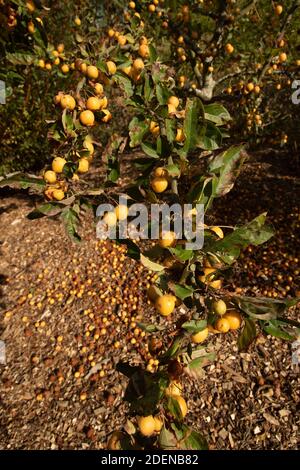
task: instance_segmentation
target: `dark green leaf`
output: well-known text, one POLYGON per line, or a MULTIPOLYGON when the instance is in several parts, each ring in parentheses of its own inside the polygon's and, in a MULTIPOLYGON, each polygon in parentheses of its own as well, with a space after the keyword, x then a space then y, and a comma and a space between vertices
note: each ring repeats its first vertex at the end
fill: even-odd
POLYGON ((263 330, 268 334, 281 339, 289 341, 292 341, 297 338, 293 335, 287 332, 284 328, 288 326, 285 322, 277 320, 271 320, 263 324, 263 330))
POLYGON ((160 105, 165 105, 167 102, 169 96, 169 92, 168 88, 161 84, 162 83, 157 83, 155 88, 156 92, 156 96, 158 101, 160 105))
POLYGON ((183 127, 185 137, 184 145, 181 151, 180 150, 180 155, 187 155, 189 151, 193 150, 196 146, 198 142, 204 123, 203 118, 203 106, 201 100, 198 98, 194 98, 192 99, 188 98, 186 102, 185 117, 183 127))
POLYGON ((171 165, 167 165, 166 168, 170 176, 175 177, 180 176, 180 174, 181 172, 179 167, 175 164, 169 164, 171 165))
POLYGON ((134 117, 131 121, 129 125, 130 146, 131 147, 135 147, 141 144, 142 140, 144 136, 148 130, 148 125, 144 120, 140 120, 136 117, 134 117))
POLYGON ((225 123, 230 120, 231 120, 231 116, 230 115, 224 106, 219 103, 212 103, 210 104, 204 105, 205 119, 215 123, 217 125, 221 125, 225 123))
POLYGON ((181 448, 184 450, 208 450, 208 444, 206 440, 202 434, 188 428, 189 429, 185 429, 185 436, 183 440, 181 442, 181 448))
POLYGON ((222 142, 222 134, 220 130, 212 123, 208 122, 204 133, 200 133, 200 136, 198 142, 198 147, 204 150, 216 150, 221 146, 222 142))
POLYGON ((171 290, 176 294, 174 295, 182 300, 183 300, 188 297, 189 297, 193 294, 194 290, 191 288, 185 287, 181 285, 177 284, 170 284, 170 286, 171 290))
POLYGON ((261 297, 236 296, 233 300, 239 309, 243 311, 248 315, 256 319, 265 320, 271 320, 276 318, 284 313, 286 309, 296 304, 298 299, 286 299, 280 300, 261 297))
POLYGON ((214 253, 224 262, 231 265, 239 255, 241 250, 250 245, 257 246, 266 242, 273 236, 274 232, 272 228, 265 225, 266 217, 266 213, 263 213, 245 225, 236 229, 230 234, 224 237, 222 240, 214 241, 207 251, 211 251, 214 253))
POLYGON ((223 196, 229 192, 232 188, 235 180, 242 165, 246 157, 244 150, 244 146, 241 145, 230 148, 221 154, 214 158, 209 167, 209 171, 217 174, 218 178, 213 186, 213 197, 218 197, 223 196))
POLYGON ((256 332, 256 328, 255 324, 253 320, 249 318, 245 318, 245 322, 244 327, 238 338, 238 346, 240 351, 247 349, 252 342, 253 342, 256 337, 257 333, 256 332))
POLYGON ((170 144, 173 144, 175 139, 176 133, 176 121, 172 119, 167 119, 165 120, 166 134, 167 138, 170 144))
POLYGON ((24 189, 26 189, 29 187, 39 187, 43 188, 46 184, 44 180, 35 176, 27 175, 20 173, 16 173, 14 174, 8 175, 8 176, 4 178, 0 178, 0 187, 10 186, 11 187, 19 186, 24 189))
POLYGON ((160 272, 158 271, 162 271, 166 268, 164 266, 159 264, 152 261, 148 258, 141 254, 140 256, 140 260, 143 265, 144 266, 153 271, 160 272))
POLYGON ((207 321, 205 320, 192 320, 185 322, 182 326, 182 328, 189 332, 194 334, 199 332, 203 330, 207 327, 207 321))
POLYGON ((181 337, 176 337, 171 345, 166 352, 162 355, 160 359, 165 362, 172 358, 176 357, 179 353, 183 342, 183 337, 179 336, 181 337))
POLYGON ((172 255, 174 255, 178 260, 182 261, 186 261, 192 258, 193 256, 193 251, 191 250, 187 250, 183 247, 178 247, 174 248, 168 248, 168 249, 172 255))
POLYGON ((114 78, 117 83, 122 86, 128 98, 130 98, 133 94, 134 93, 132 83, 130 79, 126 76, 120 72, 117 72, 114 76, 114 78))
POLYGON ((78 217, 77 213, 70 207, 65 207, 61 213, 61 217, 64 223, 67 233, 70 237, 73 240, 77 242, 81 241, 81 238, 77 231, 78 217))
POLYGON ((170 450, 176 450, 177 441, 173 433, 170 431, 164 426, 162 427, 159 437, 159 445, 161 449, 170 450))
POLYGON ((164 330, 164 328, 156 325, 147 325, 143 323, 139 323, 138 321, 137 325, 139 328, 148 333, 152 333, 164 330))
POLYGON ((39 218, 46 216, 54 216, 58 214, 62 211, 63 207, 60 204, 56 203, 50 202, 40 206, 31 212, 27 215, 27 218, 31 220, 39 218))
POLYGON ((147 143, 142 143, 141 147, 144 152, 145 153, 149 156, 156 159, 159 158, 159 154, 158 156, 156 149, 153 148, 151 144, 147 143))
POLYGON ((179 421, 183 419, 183 418, 180 406, 178 402, 175 397, 169 396, 168 399, 167 404, 167 408, 174 418, 179 421))
POLYGON ((14 65, 29 65, 33 64, 35 60, 35 56, 30 54, 23 53, 19 53, 15 52, 17 53, 7 53, 6 56, 5 55, 7 61, 14 65))

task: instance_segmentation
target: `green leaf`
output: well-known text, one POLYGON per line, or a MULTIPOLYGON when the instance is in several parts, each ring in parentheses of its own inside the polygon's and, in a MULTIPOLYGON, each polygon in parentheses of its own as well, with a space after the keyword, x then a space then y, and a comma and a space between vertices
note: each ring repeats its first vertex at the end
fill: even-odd
POLYGON ((185 426, 185 436, 183 440, 181 440, 181 449, 186 450, 208 450, 208 444, 206 440, 202 434, 193 430, 190 429, 185 426))
POLYGON ((150 80, 148 74, 145 74, 144 79, 144 97, 146 102, 152 101, 151 100, 153 96, 153 89, 150 83, 150 80))
POLYGON ((230 115, 224 106, 219 103, 212 103, 210 104, 204 105, 204 113, 205 119, 210 121, 216 124, 217 125, 222 125, 232 119, 230 115))
POLYGON ((179 353, 183 342, 183 338, 181 335, 180 337, 176 337, 169 348, 168 349, 160 358, 161 361, 164 362, 168 361, 170 359, 176 357, 179 353))
POLYGON ((247 349, 252 342, 253 342, 256 337, 257 333, 256 332, 256 328, 255 324, 253 320, 249 318, 245 318, 245 322, 244 327, 238 338, 238 345, 239 351, 241 351, 247 349))
POLYGON ((293 341, 296 337, 297 336, 291 334, 284 330, 284 326, 285 327, 289 326, 285 322, 278 320, 271 320, 263 324, 263 330, 268 334, 281 339, 289 341, 293 341))
POLYGON ((170 450, 176 450, 177 440, 174 434, 170 431, 164 426, 163 426, 160 433, 159 438, 159 445, 161 449, 170 450))
POLYGON ((198 142, 198 147, 204 150, 216 150, 221 147, 222 141, 222 134, 220 130, 213 123, 207 122, 207 125, 204 133, 203 131, 200 135, 198 142))
POLYGON ((167 165, 166 168, 170 176, 175 177, 180 176, 181 172, 179 167, 175 164, 169 164, 171 165, 167 165))
POLYGON ((14 65, 32 65, 35 61, 36 60, 34 55, 23 53, 19 53, 15 52, 17 53, 7 53, 6 56, 5 55, 7 61, 14 65))
MULTIPOLYGON (((152 169, 155 163, 155 159, 146 157, 144 158, 136 158, 133 162, 134 166, 140 170, 143 171, 147 170, 152 169)), ((151 172, 146 172, 149 173, 151 172)))
POLYGON ((158 56, 156 50, 152 44, 150 44, 149 47, 150 58, 150 62, 153 63, 156 61, 158 56))
POLYGON ((148 130, 148 124, 143 120, 139 120, 139 118, 138 117, 134 117, 131 121, 129 125, 130 147, 135 147, 141 144, 142 140, 144 136, 148 130))
POLYGON ((177 247, 175 248, 168 248, 168 249, 172 255, 174 255, 177 259, 181 261, 185 261, 189 260, 193 257, 193 253, 194 254, 192 250, 188 250, 183 247, 177 247))
POLYGON ((61 217, 64 223, 67 233, 72 240, 73 238, 73 241, 77 242, 81 241, 81 237, 79 235, 77 231, 78 216, 76 212, 70 207, 65 207, 61 213, 61 217))
POLYGON ((212 193, 212 183, 213 177, 204 178, 202 177, 199 181, 194 184, 188 194, 188 200, 189 202, 193 202, 206 205, 209 200, 210 200, 212 193))
POLYGON ((116 72, 116 73, 114 76, 114 78, 117 83, 122 86, 128 98, 130 98, 134 93, 133 87, 130 78, 126 76, 120 72, 116 72))
POLYGON ((45 182, 42 178, 37 177, 33 175, 26 175, 22 173, 16 173, 9 175, 6 177, 0 178, 0 187, 6 187, 4 186, 14 187, 16 186, 21 188, 26 189, 30 187, 41 187, 41 188, 45 187, 46 183, 45 182))
POLYGON ((168 97, 169 97, 169 89, 160 83, 156 83, 155 92, 156 90, 156 96, 158 101, 160 105, 164 105, 167 104, 168 97))
POLYGON ((119 244, 123 244, 127 246, 127 256, 131 257, 131 258, 136 260, 140 260, 140 256, 141 256, 139 247, 133 241, 129 239, 118 239, 115 241, 119 244))
POLYGON ((143 323, 137 322, 137 326, 144 331, 148 333, 152 333, 162 331, 164 330, 164 328, 156 325, 147 325, 143 323))
POLYGON ((112 168, 108 174, 108 179, 113 182, 116 182, 118 180, 120 173, 119 174, 119 169, 117 168, 112 168))
POLYGON ((191 288, 185 287, 181 285, 177 284, 170 284, 170 286, 171 290, 176 294, 174 295, 182 300, 183 300, 188 297, 189 297, 193 294, 194 290, 191 288))
POLYGON ((209 166, 209 171, 214 173, 219 176, 215 183, 213 187, 213 197, 218 197, 223 196, 229 192, 232 188, 235 180, 242 165, 246 157, 246 153, 244 151, 244 145, 234 146, 230 148, 213 159, 209 166))
POLYGON ((196 146, 198 142, 204 124, 203 117, 203 106, 201 100, 198 98, 188 98, 186 102, 185 117, 183 127, 185 137, 184 145, 182 149, 179 153, 182 155, 187 155, 189 151, 193 150, 196 146))
POLYGON ((139 369, 131 375, 130 380, 125 393, 124 399, 131 404, 131 411, 137 414, 144 416, 151 414, 155 414, 158 405, 164 394, 166 387, 168 386, 169 380, 168 376, 163 372, 152 373, 139 369))
POLYGON ((182 328, 189 332, 194 334, 199 332, 203 330, 207 327, 207 321, 205 320, 192 320, 185 322, 182 326, 182 328))
POLYGON ((169 396, 168 399, 167 404, 167 408, 168 410, 176 420, 180 421, 184 418, 183 417, 180 406, 178 402, 175 397, 169 396))
POLYGON ((66 133, 70 133, 73 130, 74 126, 73 119, 72 115, 67 113, 67 109, 64 109, 63 113, 62 114, 62 123, 64 130, 66 133))
POLYGON ((165 119, 165 123, 166 133, 167 138, 170 144, 173 144, 175 139, 176 131, 176 121, 172 119, 165 119))
POLYGON ((156 151, 157 150, 153 148, 151 144, 145 142, 141 144, 141 147, 144 152, 145 153, 149 156, 158 160, 159 156, 156 151))
POLYGON ((31 220, 37 219, 46 216, 54 216, 58 214, 62 211, 63 207, 59 204, 54 202, 49 202, 38 207, 31 212, 27 215, 27 218, 31 220))
POLYGON ((239 309, 243 311, 248 315, 256 319, 263 320, 271 320, 276 318, 284 313, 286 309, 296 304, 298 299, 286 299, 280 300, 261 297, 236 296, 233 300, 239 309))
POLYGON ((221 240, 215 241, 208 247, 208 251, 215 253, 222 261, 228 264, 232 264, 236 258, 240 256, 240 251, 250 245, 258 246, 266 242, 273 236, 274 232, 272 228, 265 225, 266 217, 266 213, 263 213, 242 227, 236 229, 230 234, 226 236, 221 240))
POLYGON ((153 271, 159 272, 164 270, 165 268, 164 266, 159 264, 152 261, 148 258, 141 254, 140 256, 140 260, 143 265, 144 266, 153 271))

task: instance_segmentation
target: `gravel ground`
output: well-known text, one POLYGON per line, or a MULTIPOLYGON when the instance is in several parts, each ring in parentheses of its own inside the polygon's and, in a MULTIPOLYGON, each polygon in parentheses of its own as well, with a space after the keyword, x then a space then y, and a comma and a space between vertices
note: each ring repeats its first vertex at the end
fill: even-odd
MULTIPOLYGON (((32 201, 22 195, 8 194, 0 200, 0 282, 0 304, 2 311, 0 322, 0 338, 6 343, 7 363, 0 366, 0 449, 105 449, 108 434, 124 425, 126 406, 121 400, 127 381, 113 369, 120 359, 130 358, 135 364, 149 357, 146 346, 146 337, 136 330, 136 320, 155 321, 156 315, 151 306, 144 301, 146 288, 153 275, 126 258, 123 251, 109 242, 98 243, 95 239, 95 229, 91 218, 87 215, 82 226, 83 242, 78 245, 70 244, 59 221, 45 219, 30 221, 25 216, 32 208, 32 201)), ((261 334, 246 353, 238 353, 236 343, 237 333, 232 332, 226 335, 212 335, 210 344, 217 352, 217 359, 207 367, 199 381, 188 377, 184 380, 184 394, 189 406, 188 422, 205 434, 212 449, 297 449, 299 441, 299 367, 291 366, 291 344, 261 334)), ((217 221, 224 220, 224 225, 249 219, 267 209, 278 234, 267 248, 245 252, 236 275, 228 282, 231 290, 240 289, 248 294, 260 293, 268 296, 298 295, 297 229, 299 232, 299 192, 296 179, 289 175, 278 175, 274 169, 259 163, 247 166, 236 189, 222 201, 217 203, 214 214, 217 221)))

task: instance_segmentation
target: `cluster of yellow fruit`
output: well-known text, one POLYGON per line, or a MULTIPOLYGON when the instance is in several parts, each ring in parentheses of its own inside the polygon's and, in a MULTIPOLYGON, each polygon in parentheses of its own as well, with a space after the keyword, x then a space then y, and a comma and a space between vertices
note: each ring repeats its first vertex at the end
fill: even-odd
POLYGON ((209 325, 202 330, 192 335, 192 341, 196 344, 202 343, 208 338, 209 332, 214 333, 226 333, 230 330, 236 330, 241 327, 242 319, 240 313, 234 310, 227 311, 227 306, 225 302, 221 300, 214 301, 212 305, 212 313, 218 316, 213 326, 209 325))
MULTIPOLYGON (((141 56, 134 59, 131 56, 127 58, 131 61, 131 65, 121 67, 121 71, 124 73, 136 82, 140 79, 142 71, 144 70, 145 66, 143 59, 147 59, 150 55, 150 51, 147 38, 144 36, 142 36, 139 41, 138 55, 141 56)), ((112 29, 108 30, 108 36, 111 38, 116 38, 121 46, 125 44, 126 37, 117 32, 112 29), (120 43, 120 37, 121 39, 121 44, 120 43)), ((110 69, 108 73, 113 74, 117 70, 115 66, 115 70, 113 73, 110 69)), ((106 65, 111 67, 112 63, 108 64, 106 65)))
MULTIPOLYGON (((168 114, 171 116, 177 115, 175 116, 179 118, 184 118, 185 116, 185 110, 179 111, 177 109, 179 106, 180 102, 177 96, 171 96, 170 98, 169 96, 167 107, 168 105, 168 114)), ((149 124, 149 130, 151 134, 155 137, 157 137, 160 133, 160 129, 159 124, 155 121, 151 120, 149 124)), ((185 140, 185 136, 184 131, 182 127, 178 127, 176 131, 175 142, 179 143, 183 143, 185 140)), ((156 191, 153 187, 152 189, 156 192, 164 192, 162 191, 156 191)), ((162 176, 160 175, 154 175, 157 176, 162 176)))
POLYGON ((156 433, 160 432, 163 425, 163 422, 159 417, 155 416, 150 415, 146 416, 141 416, 137 418, 137 422, 139 430, 142 435, 146 437, 149 437, 156 433))
MULTIPOLYGON (((135 11, 136 7, 136 3, 134 1, 130 1, 128 4, 128 8, 124 12, 124 17, 125 21, 129 22, 132 18, 135 18, 139 20, 139 27, 143 29, 145 25, 144 21, 143 21, 139 12, 135 11), (132 11, 133 15, 131 13, 132 11)), ((159 4, 159 0, 153 0, 151 4, 149 5, 148 6, 148 11, 153 14, 156 10, 156 8, 159 4)), ((162 11, 157 11, 157 16, 160 17, 162 16, 162 11)))
POLYGON ((234 90, 242 91, 244 95, 248 95, 251 93, 258 95, 261 93, 261 86, 252 82, 249 82, 245 84, 244 81, 241 80, 233 89, 232 86, 228 86, 224 91, 228 94, 232 94, 234 90))
MULTIPOLYGON (((99 95, 91 96, 86 100, 85 105, 86 109, 82 109, 82 100, 78 106, 78 110, 80 111, 79 118, 80 122, 83 126, 90 127, 94 126, 95 122, 95 116, 94 112, 101 111, 104 115, 101 119, 102 122, 107 123, 112 117, 111 112, 107 109, 108 101, 106 96, 101 96, 103 93, 103 87, 100 83, 96 83, 94 87, 95 91, 99 95)), ((55 96, 55 104, 60 105, 62 109, 66 109, 72 111, 76 108, 76 100, 72 95, 60 93, 55 96)))
POLYGON ((107 33, 109 38, 112 40, 112 39, 116 39, 121 47, 126 45, 127 43, 127 37, 123 34, 117 31, 112 28, 110 28, 107 33))
POLYGON ((257 126, 262 126, 263 120, 262 122, 262 117, 257 111, 255 107, 253 111, 253 112, 247 114, 247 128, 249 131, 254 124, 257 126))
POLYGON ((164 168, 162 167, 158 167, 153 171, 153 176, 150 183, 152 188, 155 193, 161 193, 165 191, 169 185, 170 179, 168 171, 164 168))
MULTIPOLYGON (((185 49, 181 46, 180 45, 177 49, 177 51, 178 57, 181 62, 185 62, 187 59, 187 57, 185 49)), ((184 44, 184 40, 183 36, 179 36, 178 40, 177 40, 179 44, 184 44)))
POLYGON ((217 269, 213 267, 204 267, 203 272, 203 274, 198 275, 198 281, 199 281, 214 289, 220 289, 222 286, 222 280, 220 279, 216 279, 216 275, 217 269))
MULTIPOLYGON (((137 419, 137 423, 139 431, 142 435, 146 437, 150 437, 156 434, 160 433, 163 426, 163 419, 159 416, 147 415, 149 416, 139 416, 137 419)), ((165 392, 166 395, 173 398, 177 403, 181 412, 182 419, 184 418, 188 411, 187 404, 185 400, 181 395, 182 387, 180 383, 173 381, 168 387, 165 392)), ((108 448, 113 449, 117 448, 112 441, 111 437, 108 443, 108 448)), ((118 437, 119 441, 122 436, 120 433, 118 437)))
MULTIPOLYGON (((17 26, 18 20, 17 15, 18 15, 16 10, 10 6, 7 6, 3 13, 1 10, 1 15, 3 19, 6 18, 6 23, 8 28, 11 30, 17 26)), ((5 3, 0 1, 0 7, 4 5, 4 4, 5 3)))
POLYGON ((142 59, 141 58, 137 58, 133 61, 132 65, 126 66, 121 68, 122 72, 129 76, 133 81, 137 82, 141 79, 141 74, 145 67, 145 65, 142 59))
MULTIPOLYGON (((32 35, 34 34, 36 30, 34 22, 31 20, 30 20, 27 25, 27 29, 28 33, 32 35)), ((35 20, 41 24, 42 26, 43 24, 43 22, 41 18, 40 17, 36 17, 35 20)))
MULTIPOLYGON (((57 200, 59 201, 65 198, 65 193, 68 189, 67 184, 64 178, 61 178, 64 168, 67 163, 66 159, 62 157, 55 157, 52 162, 51 170, 46 170, 44 174, 44 179, 48 185, 45 191, 46 197, 51 200, 57 200), (60 179, 58 179, 58 175, 60 175, 60 179)), ((93 157, 94 152, 94 148, 91 137, 87 136, 83 143, 83 151, 89 152, 89 156, 80 158, 80 154, 78 152, 75 157, 78 157, 78 166, 76 171, 73 175, 72 180, 76 181, 80 180, 78 174, 83 174, 88 172, 89 170, 90 163, 93 157)))
MULTIPOLYGON (((160 432, 163 425, 163 422, 161 418, 157 416, 147 415, 149 416, 141 416, 137 419, 139 431, 143 436, 148 437, 160 432)), ((181 417, 183 418, 187 415, 188 409, 187 404, 185 400, 181 395, 182 391, 182 385, 177 381, 171 381, 171 382, 165 391, 166 396, 171 398, 177 402, 179 408, 181 413, 181 417)))
POLYGON ((214 333, 226 333, 230 330, 236 330, 240 328, 242 321, 242 317, 238 311, 232 309, 227 311, 227 307, 226 303, 222 300, 218 300, 213 303, 213 312, 219 317, 215 322, 213 327, 209 327, 209 330, 214 333))
POLYGON ((44 174, 44 179, 47 183, 47 187, 44 192, 47 199, 52 200, 60 201, 64 199, 65 193, 67 190, 67 186, 64 180, 57 180, 57 174, 62 173, 65 164, 67 163, 65 159, 61 157, 55 157, 52 163, 52 170, 46 170, 44 174))
POLYGON ((120 204, 112 211, 106 212, 104 216, 103 215, 103 220, 109 228, 110 227, 115 226, 119 220, 120 221, 125 220, 128 216, 129 209, 126 205, 120 204))
POLYGON ((65 74, 69 73, 70 69, 74 70, 75 69, 75 65, 73 62, 70 66, 66 63, 60 63, 66 60, 64 52, 65 48, 64 44, 62 43, 61 43, 54 49, 49 53, 51 60, 52 61, 48 61, 42 58, 38 60, 38 66, 43 69, 50 70, 52 70, 53 65, 55 66, 59 66, 60 64, 60 70, 61 70, 63 74, 65 74))

